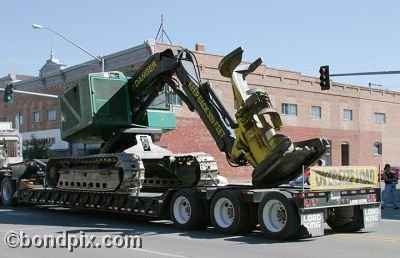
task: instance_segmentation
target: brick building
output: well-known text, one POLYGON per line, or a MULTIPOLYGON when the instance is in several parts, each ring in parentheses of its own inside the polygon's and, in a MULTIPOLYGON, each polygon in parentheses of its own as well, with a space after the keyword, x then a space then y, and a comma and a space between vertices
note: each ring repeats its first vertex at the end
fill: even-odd
MULTIPOLYGON (((331 143, 331 152, 324 156, 326 165, 381 165, 387 162, 395 165, 400 163, 398 156, 400 145, 394 144, 400 140, 400 93, 391 91, 341 84, 333 82, 329 91, 320 91, 319 78, 304 76, 299 73, 261 66, 251 75, 247 77, 250 87, 268 92, 274 106, 281 114, 284 127, 282 133, 288 135, 294 142, 317 137, 326 137, 331 143)), ((13 122, 15 117, 19 118, 20 130, 27 141, 33 132, 37 138, 44 138, 53 143, 52 149, 56 153, 65 151, 69 145, 61 140, 58 128, 59 113, 56 100, 17 94, 14 98, 14 104, 0 104, 0 119, 13 122)), ((177 130, 164 134, 159 144, 168 148, 174 152, 183 152, 203 151, 211 154, 217 159, 221 174, 232 178, 249 177, 251 168, 231 168, 225 160, 225 155, 220 152, 210 135, 195 112, 191 112, 176 98, 171 108, 177 116, 177 130)), ((100 67, 96 60, 62 69, 61 64, 52 56, 41 70, 39 77, 26 78, 14 84, 16 89, 56 94, 73 84, 88 73, 100 71, 100 67), (47 64, 51 64, 51 69, 47 69, 47 64)), ((194 52, 198 60, 203 81, 209 81, 230 112, 234 114, 233 97, 229 80, 221 76, 217 67, 224 53, 217 55, 207 53, 203 45, 197 43, 194 52)), ((158 52, 170 47, 179 48, 179 46, 172 46, 148 41, 143 44, 129 49, 105 56, 105 71, 119 70, 129 74, 139 67, 154 51, 158 52)), ((4 77, 0 79, 2 84, 6 81, 15 79, 4 77)), ((84 146, 75 146, 81 150, 84 146)))

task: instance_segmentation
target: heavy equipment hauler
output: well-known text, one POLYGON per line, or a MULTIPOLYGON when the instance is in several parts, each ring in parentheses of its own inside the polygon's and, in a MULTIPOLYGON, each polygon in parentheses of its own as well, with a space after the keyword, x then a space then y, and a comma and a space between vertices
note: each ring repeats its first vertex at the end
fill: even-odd
POLYGON ((102 144, 98 155, 53 158, 45 162, 34 160, 6 165, 2 169, 1 197, 4 205, 11 205, 16 203, 53 204, 62 206, 105 210, 156 217, 170 218, 178 228, 191 229, 212 225, 216 230, 229 234, 251 232, 258 223, 266 236, 273 239, 286 239, 295 237, 322 235, 324 222, 337 231, 352 232, 375 225, 380 219, 380 189, 373 185, 357 189, 311 191, 308 187, 291 187, 285 184, 301 173, 303 166, 308 167, 329 149, 328 140, 320 138, 299 142, 292 142, 289 137, 278 133, 282 126, 280 115, 273 107, 267 93, 249 89, 245 78, 261 64, 261 58, 251 64, 241 65, 242 49, 238 48, 222 59, 219 68, 222 75, 231 79, 236 109, 235 118, 231 117, 209 83, 201 80, 195 57, 189 50, 181 50, 176 53, 170 49, 153 55, 136 72, 132 78, 127 78, 120 72, 107 72, 91 74, 59 95, 62 139, 70 142, 102 144), (160 109, 160 98, 166 88, 172 89, 187 105, 190 110, 198 113, 221 151, 225 153, 229 163, 234 166, 253 165, 252 185, 219 185, 218 180, 218 169, 215 161, 210 155, 199 152, 183 154, 175 154, 154 144, 162 132, 174 128, 174 114, 160 109))

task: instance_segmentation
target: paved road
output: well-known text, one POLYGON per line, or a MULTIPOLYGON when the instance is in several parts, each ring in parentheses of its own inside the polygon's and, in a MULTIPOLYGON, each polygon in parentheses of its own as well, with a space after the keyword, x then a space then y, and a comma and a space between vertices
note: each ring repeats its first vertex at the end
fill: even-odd
POLYGON ((31 258, 40 257, 70 257, 71 253, 76 257, 94 258, 117 257, 256 257, 329 257, 353 257, 373 258, 380 257, 399 257, 400 248, 400 211, 388 208, 382 211, 383 220, 379 228, 374 232, 361 232, 354 234, 335 234, 327 227, 325 231, 326 236, 288 242, 272 241, 267 239, 257 230, 249 235, 228 236, 217 233, 212 228, 196 231, 184 231, 175 229, 169 221, 149 221, 122 215, 91 211, 74 210, 52 207, 18 207, 11 209, 0 206, 0 257, 9 258, 27 257, 31 258), (142 241, 142 248, 133 249, 121 248, 78 248, 70 252, 65 248, 8 248, 4 242, 4 235, 11 230, 17 232, 21 231, 30 236, 59 235, 64 232, 74 235, 83 232, 87 235, 93 234, 99 237, 106 235, 116 236, 139 235, 142 241))

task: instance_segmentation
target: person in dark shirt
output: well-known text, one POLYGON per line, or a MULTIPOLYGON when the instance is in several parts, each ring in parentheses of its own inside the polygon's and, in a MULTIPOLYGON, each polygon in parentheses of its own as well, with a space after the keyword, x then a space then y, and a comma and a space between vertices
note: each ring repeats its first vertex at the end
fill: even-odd
POLYGON ((386 164, 384 168, 384 172, 383 177, 385 184, 385 186, 383 194, 383 202, 381 207, 382 209, 386 208, 388 201, 389 200, 387 200, 389 196, 392 196, 393 208, 395 209, 399 209, 398 202, 397 191, 396 187, 397 181, 397 176, 396 176, 391 172, 391 168, 390 164, 386 164))

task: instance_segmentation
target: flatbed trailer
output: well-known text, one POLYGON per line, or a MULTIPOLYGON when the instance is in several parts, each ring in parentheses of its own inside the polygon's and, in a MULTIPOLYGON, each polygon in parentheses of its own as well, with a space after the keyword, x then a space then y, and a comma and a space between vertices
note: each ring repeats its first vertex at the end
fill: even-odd
POLYGON ((218 67, 221 75, 230 79, 236 110, 233 118, 209 82, 203 83, 195 54, 186 49, 178 50, 168 49, 150 56, 132 77, 128 78, 122 72, 114 71, 90 74, 71 86, 59 95, 60 112, 63 116, 60 125, 62 139, 70 143, 100 144, 99 155, 72 156, 52 158, 46 163, 40 161, 3 164, 0 169, 1 197, 4 206, 18 203, 41 204, 52 204, 67 207, 104 210, 160 218, 170 218, 176 227, 185 230, 204 227, 211 225, 220 232, 230 234, 249 233, 259 224, 262 232, 270 239, 286 239, 298 237, 324 235, 324 221, 335 231, 352 232, 377 225, 380 219, 381 192, 377 180, 377 169, 335 169, 317 171, 311 182, 326 182, 325 188, 296 187, 281 185, 295 178, 304 168, 312 166, 330 147, 328 139, 316 138, 294 143, 288 136, 279 133, 283 125, 279 113, 274 109, 268 93, 254 88, 250 89, 246 77, 257 69, 263 61, 259 58, 250 64, 241 64, 243 51, 240 47, 223 57, 218 67), (162 95, 163 103, 167 103, 167 86, 187 105, 190 111, 196 111, 221 152, 225 153, 228 162, 232 167, 253 165, 252 185, 217 185, 218 170, 215 161, 210 155, 199 153, 175 154, 152 143, 153 139, 159 139, 161 133, 175 128, 175 117, 167 107, 151 109, 150 105, 162 95))
POLYGON ((286 239, 304 237, 311 237, 324 235, 324 225, 325 221, 335 232, 353 232, 363 229, 367 230, 377 226, 381 218, 380 213, 381 192, 380 188, 368 188, 328 191, 313 191, 307 187, 295 187, 287 185, 273 188, 257 188, 250 185, 234 185, 155 189, 147 188, 135 193, 66 190, 35 185, 28 181, 11 179, 10 175, 3 175, 1 189, 3 203, 10 204, 56 205, 64 207, 98 210, 166 219, 171 219, 176 227, 182 229, 189 229, 204 228, 211 225, 219 232, 229 234, 250 233, 259 223, 261 231, 270 239, 286 239))

